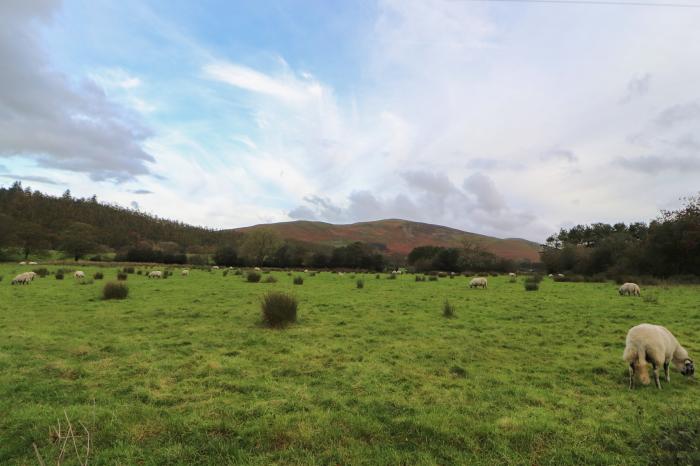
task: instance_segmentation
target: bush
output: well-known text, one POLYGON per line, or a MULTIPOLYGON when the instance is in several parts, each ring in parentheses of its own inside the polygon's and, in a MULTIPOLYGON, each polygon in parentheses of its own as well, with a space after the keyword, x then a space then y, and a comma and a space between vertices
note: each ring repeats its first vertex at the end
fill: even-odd
POLYGON ((443 272, 438 272, 437 276, 441 278, 445 278, 447 277, 447 273, 443 272))
POLYGON ((302 285, 304 281, 302 277, 300 276, 296 276, 295 278, 294 276, 293 283, 295 285, 302 285))
POLYGON ((262 316, 263 322, 270 327, 279 327, 291 323, 296 322, 298 303, 294 296, 278 292, 270 292, 263 296, 261 304, 262 316))
POLYGON ((242 274, 243 272, 239 269, 237 269, 232 273, 237 276, 243 275, 242 274))
POLYGON ((252 283, 256 283, 260 282, 261 278, 261 274, 258 273, 254 271, 252 271, 247 273, 246 278, 247 282, 252 283))
POLYGON ((109 282, 104 285, 102 296, 104 300, 115 299, 125 299, 128 295, 128 285, 118 282, 109 282))
POLYGON ((376 274, 375 277, 375 279, 379 279, 381 278, 380 274, 376 274))
POLYGON ((126 273, 127 274, 134 274, 135 272, 135 271, 134 267, 123 267, 122 272, 126 273))
POLYGON ((42 278, 43 278, 50 274, 49 273, 48 269, 42 267, 42 268, 35 269, 32 271, 38 275, 38 276, 42 278))
POLYGON ((356 287, 359 289, 363 289, 364 287, 364 280, 362 279, 358 279, 356 282, 356 287))
POLYGON ((143 273, 143 271, 142 270, 138 270, 136 273, 138 274, 136 275, 142 275, 143 273))
POLYGON ((443 307, 443 317, 448 318, 453 318, 455 315, 455 311, 454 306, 450 304, 447 298, 444 302, 443 307))
POLYGON ((527 280, 524 283, 525 290, 528 291, 537 291, 539 288, 539 283, 535 281, 527 280))
POLYGON ((64 275, 63 271, 60 270, 56 272, 55 277, 58 280, 62 280, 64 279, 64 275))
POLYGON ((229 271, 226 269, 227 270, 223 270, 222 274, 225 278, 228 275, 229 271))
POLYGON ((117 280, 122 281, 123 281, 127 280, 128 276, 126 273, 122 272, 118 272, 117 275, 117 280))
POLYGON ((104 278, 104 274, 101 272, 96 272, 93 276, 94 279, 97 280, 102 280, 104 278))
POLYGON ((438 281, 438 277, 436 275, 433 275, 429 276, 429 281, 438 281))
POLYGON ((425 282, 426 280, 425 276, 416 275, 415 277, 415 281, 418 282, 425 282))
POLYGON ((274 276, 270 275, 269 275, 265 278, 264 283, 275 283, 278 281, 274 276))

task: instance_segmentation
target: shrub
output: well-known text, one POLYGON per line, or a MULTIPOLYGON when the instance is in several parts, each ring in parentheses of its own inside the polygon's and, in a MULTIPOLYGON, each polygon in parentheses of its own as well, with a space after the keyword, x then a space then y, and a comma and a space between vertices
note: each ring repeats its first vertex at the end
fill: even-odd
POLYGON ((438 272, 437 276, 441 278, 443 278, 447 277, 447 273, 443 272, 438 272))
POLYGON ((381 278, 380 274, 376 274, 375 277, 375 279, 379 279, 381 278))
POLYGON ((136 275, 142 275, 143 273, 143 271, 142 270, 138 270, 136 273, 138 274, 136 275))
POLYGON ((416 275, 415 277, 415 281, 418 282, 424 282, 426 281, 426 277, 424 276, 416 275))
POLYGON ((134 274, 135 272, 135 271, 134 267, 123 267, 122 272, 126 273, 127 274, 134 274))
POLYGON ((126 273, 122 272, 118 272, 117 275, 117 280, 122 281, 123 281, 127 280, 128 276, 126 273))
POLYGON ((438 281, 438 277, 436 275, 433 275, 429 276, 429 281, 438 281))
POLYGON ((356 287, 359 289, 365 288, 364 287, 364 280, 362 279, 357 279, 356 283, 356 287))
POLYGON ((252 283, 256 283, 260 282, 261 278, 261 274, 258 273, 254 271, 252 271, 247 273, 246 278, 247 282, 252 283))
POLYGON ((263 322, 270 327, 279 327, 291 323, 296 322, 298 304, 297 299, 293 296, 288 294, 277 292, 270 292, 263 296, 261 304, 262 316, 263 322))
POLYGON ((94 279, 97 280, 101 280, 105 277, 104 276, 103 272, 96 272, 93 276, 94 279))
POLYGON ((453 318, 455 315, 455 311, 454 306, 450 304, 447 298, 444 302, 443 307, 443 317, 448 318, 453 318))
POLYGON ((115 299, 125 299, 128 295, 128 285, 118 282, 109 282, 104 285, 102 296, 104 300, 115 299))
POLYGON ((35 269, 32 271, 38 275, 38 276, 42 278, 43 278, 50 274, 49 273, 48 269, 42 267, 42 268, 35 269))
POLYGON ((64 279, 64 275, 63 271, 60 270, 56 272, 55 277, 58 280, 62 280, 64 279))
POLYGON ((295 285, 302 285, 304 281, 302 277, 300 276, 296 276, 295 278, 294 276, 293 283, 295 285))
POLYGON ((227 276, 229 272, 228 270, 224 270, 222 273, 222 274, 225 278, 227 276))
POLYGON ((524 287, 526 291, 537 291, 539 288, 539 283, 535 281, 527 280, 524 283, 524 287))
POLYGON ((278 281, 274 276, 270 275, 269 275, 265 278, 264 283, 275 283, 278 281))

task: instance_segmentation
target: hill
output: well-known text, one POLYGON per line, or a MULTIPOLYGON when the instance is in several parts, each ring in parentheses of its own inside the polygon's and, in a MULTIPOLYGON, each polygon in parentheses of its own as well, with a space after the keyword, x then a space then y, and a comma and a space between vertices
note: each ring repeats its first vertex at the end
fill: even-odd
POLYGON ((527 259, 533 262, 539 262, 539 245, 533 242, 516 238, 502 239, 463 231, 443 226, 397 219, 374 221, 339 225, 314 221, 298 221, 264 224, 234 229, 233 231, 244 233, 261 229, 272 230, 284 239, 331 246, 341 246, 357 241, 375 245, 381 245, 386 252, 392 254, 407 255, 414 247, 430 245, 448 247, 460 247, 465 240, 500 257, 515 260, 527 259))

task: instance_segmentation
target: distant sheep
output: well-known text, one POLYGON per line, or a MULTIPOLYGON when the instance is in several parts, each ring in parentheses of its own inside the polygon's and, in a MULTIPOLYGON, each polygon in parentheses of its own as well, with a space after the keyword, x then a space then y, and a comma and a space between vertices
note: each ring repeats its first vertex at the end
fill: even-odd
POLYGON ((254 270, 258 272, 259 272, 262 270, 258 267, 254 267, 254 270))
POLYGON ((553 274, 551 273, 549 274, 548 275, 549 278, 553 278, 553 274))
POLYGON ((656 387, 661 388, 658 371, 659 366, 663 365, 666 382, 670 382, 669 367, 671 362, 684 376, 692 376, 694 372, 694 365, 687 352, 668 329, 662 326, 649 324, 640 324, 630 329, 627 334, 626 345, 622 358, 629 363, 629 388, 632 389, 634 385, 634 374, 638 371, 641 382, 646 385, 650 383, 647 364, 651 362, 653 369, 656 387))
POLYGON ((516 277, 516 274, 512 272, 511 271, 508 275, 509 277, 514 278, 516 277))
POLYGON ((74 274, 74 278, 78 279, 82 279, 85 278, 85 275, 83 271, 76 271, 74 274))
POLYGON ((18 275, 12 280, 11 285, 19 284, 21 285, 28 284, 33 280, 33 276, 29 272, 25 272, 18 275))
POLYGON ((625 295, 628 296, 640 296, 640 288, 637 284, 628 282, 623 284, 618 291, 621 296, 625 295))
POLYGON ((185 269, 181 271, 181 276, 188 276, 189 274, 189 269, 185 269))
POLYGON ((162 271, 152 271, 148 273, 148 278, 158 278, 158 279, 162 278, 163 274, 162 271))
POLYGON ((556 275, 558 276, 556 277, 560 278, 564 278, 565 276, 565 275, 560 273, 556 275))
POLYGON ((478 287, 485 289, 487 288, 487 279, 483 277, 477 277, 475 278, 474 278, 470 281, 469 286, 471 288, 480 288, 478 287))
POLYGON ((18 264, 21 265, 27 265, 27 262, 26 261, 22 261, 18 264))
POLYGON ((38 265, 38 263, 33 261, 31 261, 26 264, 30 265, 38 265))
POLYGON ((212 269, 217 270, 220 268, 219 266, 215 265, 212 267, 212 269))

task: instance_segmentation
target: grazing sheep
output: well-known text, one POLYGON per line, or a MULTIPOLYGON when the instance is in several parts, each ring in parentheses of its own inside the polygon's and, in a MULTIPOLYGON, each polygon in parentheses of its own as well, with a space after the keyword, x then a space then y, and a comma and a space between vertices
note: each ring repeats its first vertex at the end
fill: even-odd
POLYGON ((148 273, 148 278, 158 278, 158 279, 162 278, 163 274, 162 271, 152 271, 148 273))
POLYGON ((221 267, 218 266, 216 265, 212 267, 212 269, 217 270, 221 267))
POLYGON ((38 263, 33 261, 31 261, 26 264, 30 265, 38 265, 38 263))
POLYGON ((475 288, 479 287, 485 289, 487 288, 487 279, 483 277, 477 277, 475 278, 474 278, 470 281, 469 286, 471 288, 475 288))
POLYGON ((515 278, 516 276, 516 274, 512 272, 508 274, 509 276, 510 277, 515 278))
POLYGON ((670 383, 669 365, 672 361, 674 365, 684 376, 692 376, 694 372, 694 365, 687 352, 679 343, 669 330, 662 326, 644 323, 636 326, 627 331, 626 346, 622 358, 629 363, 629 389, 633 388, 635 371, 638 371, 641 382, 646 385, 650 383, 647 364, 652 363, 656 387, 661 388, 658 371, 659 366, 663 365, 666 381, 670 383))
POLYGON ((640 296, 640 288, 637 284, 628 282, 623 284, 618 291, 620 295, 633 296, 640 296))
POLYGON ((189 274, 189 269, 185 269, 181 271, 181 276, 188 276, 189 274))
POLYGON ((85 275, 83 271, 76 271, 74 274, 74 278, 78 279, 82 279, 85 278, 85 275))
POLYGON ((33 276, 30 273, 26 272, 18 275, 12 280, 11 285, 20 284, 28 284, 33 280, 33 276))
POLYGON ((258 267, 254 267, 254 270, 258 272, 259 272, 262 270, 258 267))
POLYGON ((31 281, 35 280, 34 279, 37 275, 38 274, 32 271, 31 271, 29 272, 25 272, 25 274, 29 275, 31 281))
POLYGON ((549 278, 553 278, 553 274, 551 273, 549 274, 548 275, 549 278))
POLYGON ((21 265, 27 265, 27 262, 23 261, 22 261, 18 264, 21 265))
POLYGON ((565 275, 560 273, 556 275, 558 276, 556 277, 560 278, 564 278, 565 276, 565 275))

